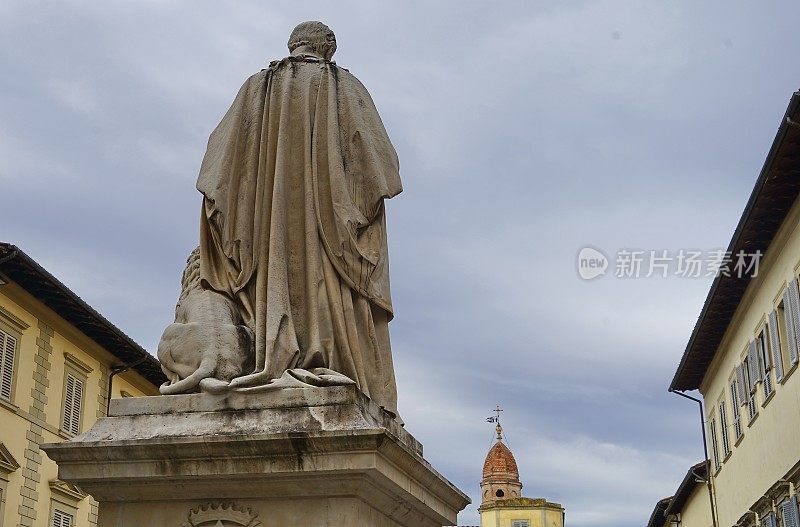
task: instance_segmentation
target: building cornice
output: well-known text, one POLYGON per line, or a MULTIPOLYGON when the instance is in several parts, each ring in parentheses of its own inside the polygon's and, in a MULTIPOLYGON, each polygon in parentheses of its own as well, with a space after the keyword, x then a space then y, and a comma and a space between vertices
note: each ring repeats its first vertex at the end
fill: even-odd
POLYGON ((670 386, 670 391, 682 391, 698 389, 716 354, 751 280, 749 275, 737 277, 733 269, 736 254, 741 251, 747 254, 766 253, 800 193, 800 129, 795 125, 800 119, 800 92, 796 92, 792 97, 761 171, 742 215, 727 249, 733 257, 726 270, 729 276, 720 273, 714 280, 670 386))

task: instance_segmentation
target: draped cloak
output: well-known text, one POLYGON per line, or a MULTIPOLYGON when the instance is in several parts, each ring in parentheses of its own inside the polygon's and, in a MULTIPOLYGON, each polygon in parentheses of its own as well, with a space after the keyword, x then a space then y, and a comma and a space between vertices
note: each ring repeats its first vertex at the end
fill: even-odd
POLYGON ((247 79, 225 116, 210 136, 196 188, 204 195, 201 217, 200 250, 202 284, 230 297, 239 307, 245 323, 254 332, 255 372, 232 382, 245 387, 263 385, 292 369, 327 368, 351 378, 374 401, 396 415, 396 389, 388 329, 393 313, 390 294, 384 200, 401 192, 398 158, 367 89, 350 73, 329 61, 303 56, 283 59, 247 79))

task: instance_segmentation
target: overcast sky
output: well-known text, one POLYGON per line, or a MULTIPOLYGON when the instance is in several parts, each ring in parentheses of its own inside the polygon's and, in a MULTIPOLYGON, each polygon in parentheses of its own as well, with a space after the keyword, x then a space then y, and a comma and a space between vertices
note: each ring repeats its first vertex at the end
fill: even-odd
POLYGON ((587 283, 578 277, 575 258, 581 246, 594 246, 611 256, 621 249, 710 249, 727 246, 792 92, 799 87, 799 2, 590 0, 580 1, 337 2, 79 1, 40 2, 5 0, 0 4, 0 239, 15 243, 151 352, 163 328, 171 322, 185 258, 197 242, 200 197, 194 186, 206 141, 246 77, 287 54, 285 43, 296 22, 321 19, 336 32, 339 48, 335 59, 367 85, 399 154, 405 191, 388 204, 392 288, 396 317, 391 326, 401 411, 409 431, 424 444, 427 459, 475 501, 460 517, 461 525, 477 525, 481 468, 493 434, 485 419, 500 403, 509 442, 519 464, 525 495, 563 503, 571 527, 642 527, 657 500, 672 494, 688 467, 702 458, 696 406, 666 391, 710 285, 710 278, 621 279, 608 275, 587 283))

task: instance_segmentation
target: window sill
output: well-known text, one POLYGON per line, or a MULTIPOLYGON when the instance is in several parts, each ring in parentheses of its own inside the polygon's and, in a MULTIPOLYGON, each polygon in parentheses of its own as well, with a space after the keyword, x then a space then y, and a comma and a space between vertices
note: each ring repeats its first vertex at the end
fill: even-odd
POLYGON ((762 404, 762 407, 766 407, 769 402, 774 398, 775 394, 776 393, 774 389, 773 390, 764 400, 762 404))
POLYGON ((734 443, 734 447, 738 447, 740 443, 741 443, 745 436, 743 432, 735 441, 734 443))
POLYGON ((723 465, 728 461, 732 454, 732 449, 725 454, 725 455, 722 460, 721 465, 723 465))
POLYGON ((757 412, 752 416, 754 417, 750 418, 747 424, 748 427, 750 427, 754 424, 757 419, 759 415, 759 413, 757 412))

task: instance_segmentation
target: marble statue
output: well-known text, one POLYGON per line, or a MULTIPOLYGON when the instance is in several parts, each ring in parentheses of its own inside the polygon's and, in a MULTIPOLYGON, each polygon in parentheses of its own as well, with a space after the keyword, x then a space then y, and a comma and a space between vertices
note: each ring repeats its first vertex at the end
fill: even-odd
POLYGON ((164 333, 157 352, 170 382, 161 388, 165 394, 205 391, 263 392, 290 386, 323 386, 353 384, 390 413, 396 415, 396 388, 388 328, 393 313, 389 283, 387 241, 384 200, 401 193, 398 159, 370 95, 357 78, 331 60, 336 48, 335 34, 321 22, 304 22, 295 28, 288 41, 290 55, 247 79, 224 117, 211 135, 196 186, 203 196, 199 247, 189 259, 174 323, 164 333))

